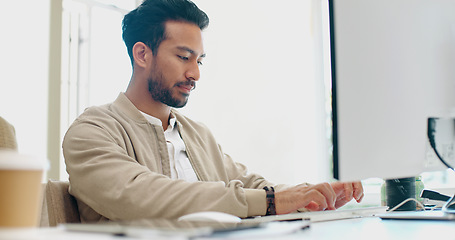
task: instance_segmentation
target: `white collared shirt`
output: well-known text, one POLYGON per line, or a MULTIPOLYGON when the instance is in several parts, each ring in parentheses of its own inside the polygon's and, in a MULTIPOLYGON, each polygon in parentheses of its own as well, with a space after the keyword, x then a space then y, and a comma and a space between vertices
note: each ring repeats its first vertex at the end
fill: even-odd
MULTIPOLYGON (((188 158, 185 145, 179 133, 177 125, 176 118, 172 117, 169 121, 169 125, 164 133, 167 144, 168 151, 169 155, 170 163, 171 179, 182 179, 188 182, 194 182, 198 181, 196 174, 188 158)), ((159 119, 142 112, 141 112, 150 123, 156 125, 162 126, 162 122, 159 119)))

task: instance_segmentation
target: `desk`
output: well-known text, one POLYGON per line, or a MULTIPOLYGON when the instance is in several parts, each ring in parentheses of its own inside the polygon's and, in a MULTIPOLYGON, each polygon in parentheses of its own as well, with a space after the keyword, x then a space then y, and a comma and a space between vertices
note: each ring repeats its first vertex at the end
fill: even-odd
MULTIPOLYGON (((412 220, 382 220, 376 217, 341 220, 313 223, 311 224, 310 228, 302 230, 293 234, 282 236, 276 236, 268 238, 261 237, 260 239, 294 239, 316 240, 334 239, 339 240, 350 239, 374 239, 401 240, 405 239, 414 240, 418 239, 435 240, 435 238, 447 240, 450 239, 455 239, 455 222, 451 221, 434 221, 412 220)), ((13 229, 0 229, 0 240, 82 240, 80 239, 88 240, 128 240, 132 238, 122 238, 106 234, 99 234, 75 232, 68 232, 60 228, 13 229)))
POLYGON ((443 221, 404 220, 382 220, 376 217, 372 217, 368 218, 358 219, 341 220, 317 223, 312 224, 310 228, 304 231, 302 231, 289 238, 280 238, 283 239, 313 239, 372 239, 383 239, 392 240, 390 239, 404 240, 408 239, 410 240, 423 239, 427 240, 446 239, 455 239, 455 222, 443 221))

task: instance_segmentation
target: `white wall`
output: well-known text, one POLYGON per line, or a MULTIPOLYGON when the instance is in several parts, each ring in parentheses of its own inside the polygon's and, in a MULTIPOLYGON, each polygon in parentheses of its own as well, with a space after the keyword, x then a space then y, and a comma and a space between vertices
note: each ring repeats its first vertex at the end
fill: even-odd
POLYGON ((208 125, 225 151, 238 161, 247 165, 251 171, 258 172, 274 182, 295 183, 306 181, 315 182, 329 179, 330 169, 326 149, 324 88, 322 70, 322 53, 319 32, 315 28, 320 20, 320 1, 282 0, 232 0, 228 1, 194 0, 196 4, 210 16, 211 24, 204 34, 205 49, 207 56, 201 69, 201 78, 186 107, 181 111, 193 118, 208 125))
POLYGON ((0 16, 2 27, 0 42, 0 115, 15 126, 16 130, 19 152, 46 157, 47 129, 48 72, 49 6, 49 0, 22 0, 20 1, 10 1, 1 3, 2 12, 0 16))

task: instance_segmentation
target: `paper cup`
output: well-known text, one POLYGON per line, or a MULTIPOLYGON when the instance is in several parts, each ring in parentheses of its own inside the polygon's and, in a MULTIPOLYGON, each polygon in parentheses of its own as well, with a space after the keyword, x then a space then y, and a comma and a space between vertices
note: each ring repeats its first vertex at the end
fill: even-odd
POLYGON ((0 150, 0 227, 37 227, 39 223, 40 209, 41 185, 42 176, 44 171, 47 167, 47 160, 27 155, 20 154, 16 152, 7 150, 0 150))

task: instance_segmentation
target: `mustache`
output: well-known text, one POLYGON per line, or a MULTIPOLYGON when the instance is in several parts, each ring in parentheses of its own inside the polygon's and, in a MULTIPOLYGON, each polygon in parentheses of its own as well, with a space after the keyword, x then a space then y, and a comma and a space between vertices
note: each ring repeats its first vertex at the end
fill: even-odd
POLYGON ((187 81, 176 83, 175 86, 191 86, 191 90, 194 90, 196 87, 196 82, 193 80, 187 80, 187 81))

